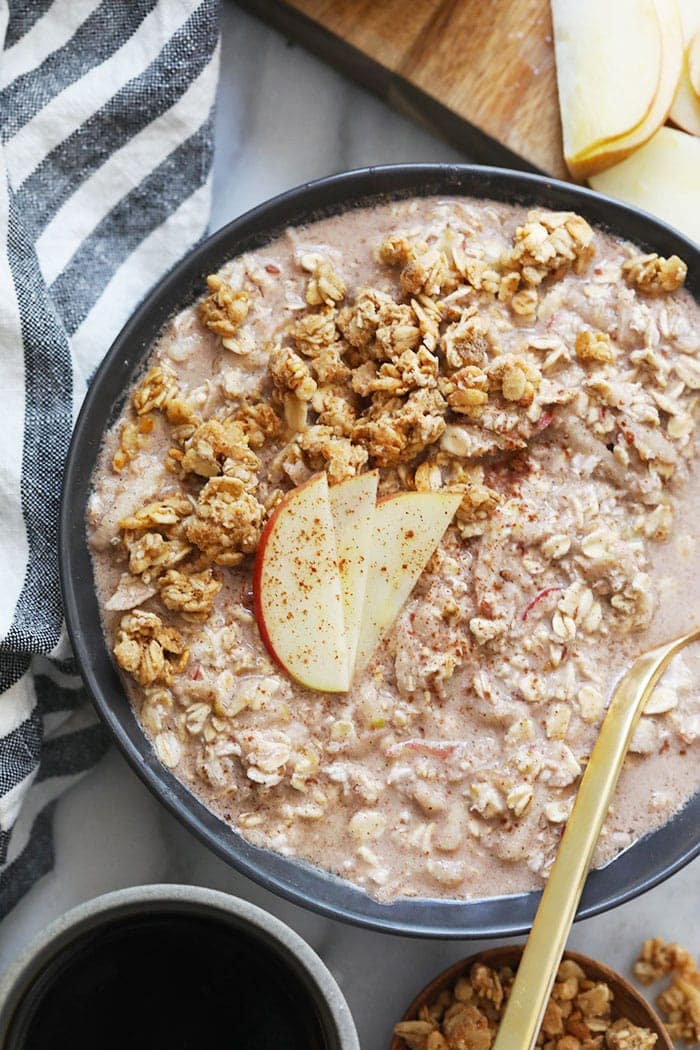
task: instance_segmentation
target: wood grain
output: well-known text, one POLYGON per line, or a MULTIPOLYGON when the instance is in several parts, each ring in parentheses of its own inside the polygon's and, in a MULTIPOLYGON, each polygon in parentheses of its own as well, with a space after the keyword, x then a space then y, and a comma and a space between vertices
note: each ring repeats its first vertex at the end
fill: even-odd
MULTIPOLYGON (((603 964, 578 953, 566 951, 563 957, 575 961, 584 971, 588 978, 608 984, 613 991, 612 1016, 614 1020, 622 1015, 636 1025, 648 1028, 658 1036, 655 1050, 674 1050, 674 1045, 660 1018, 642 995, 621 975, 603 964)), ((407 1009, 401 1020, 416 1020, 422 1006, 433 1002, 443 990, 452 987, 458 978, 469 973, 474 962, 478 961, 496 969, 506 966, 516 969, 522 952, 522 946, 512 945, 488 950, 456 963, 441 973, 419 993, 407 1009)), ((397 1036, 393 1036, 389 1050, 407 1050, 404 1040, 397 1036)))
POLYGON ((479 160, 538 170, 566 179, 567 175, 563 159, 551 27, 549 0, 397 0, 247 0, 244 4, 392 103, 447 136, 479 160))

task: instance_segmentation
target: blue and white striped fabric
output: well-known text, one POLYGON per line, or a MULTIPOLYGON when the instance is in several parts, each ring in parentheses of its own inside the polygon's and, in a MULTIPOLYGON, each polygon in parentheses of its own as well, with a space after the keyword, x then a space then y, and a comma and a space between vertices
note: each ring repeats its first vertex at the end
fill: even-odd
POLYGON ((0 916, 52 865, 51 814, 55 798, 94 764, 108 745, 84 694, 66 642, 58 584, 57 525, 62 473, 73 421, 89 378, 122 325, 149 288, 205 231, 209 220, 213 109, 218 71, 218 0, 8 0, 0 0, 0 215, 0 763, 0 916))

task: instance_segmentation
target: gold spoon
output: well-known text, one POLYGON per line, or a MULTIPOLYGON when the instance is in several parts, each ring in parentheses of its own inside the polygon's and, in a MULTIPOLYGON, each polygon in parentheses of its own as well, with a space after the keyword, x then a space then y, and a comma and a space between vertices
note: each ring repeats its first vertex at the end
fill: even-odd
POLYGON ((594 851, 635 727, 651 693, 670 660, 683 648, 700 637, 700 627, 693 631, 643 654, 633 663, 616 688, 585 771, 520 962, 505 1011, 492 1050, 531 1050, 535 1042, 583 889, 594 851))

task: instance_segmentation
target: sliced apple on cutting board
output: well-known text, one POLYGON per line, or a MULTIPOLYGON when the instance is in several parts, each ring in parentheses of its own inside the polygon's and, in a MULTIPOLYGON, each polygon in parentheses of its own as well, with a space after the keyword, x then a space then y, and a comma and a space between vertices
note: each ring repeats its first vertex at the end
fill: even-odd
POLYGON ((450 523, 462 499, 462 493, 442 492, 402 492, 381 499, 376 506, 373 541, 365 594, 365 605, 353 672, 358 675, 367 665, 379 643, 393 624, 450 523))
POLYGON ((592 177, 589 181, 595 190, 635 205, 659 217, 700 243, 700 139, 674 128, 661 127, 651 140, 620 163, 592 177))
POLYGON ((329 491, 330 506, 335 529, 338 564, 343 600, 343 608, 349 667, 353 667, 361 626, 368 570, 373 541, 376 498, 378 483, 378 471, 371 471, 347 479, 331 487, 329 491))
POLYGON ((343 692, 349 688, 350 670, 344 621, 344 609, 335 533, 326 474, 321 472, 287 494, 272 514, 262 534, 256 557, 253 581, 254 609, 263 642, 274 659, 294 679, 307 688, 330 692, 343 692))
POLYGON ((584 156, 600 145, 630 133, 642 123, 650 112, 660 84, 662 63, 662 36, 656 4, 650 0, 551 0, 558 87, 562 120, 565 160, 572 171, 584 156))
POLYGON ((654 99, 648 112, 639 124, 627 133, 599 143, 584 153, 567 159, 571 174, 576 178, 583 179, 622 161, 643 144, 662 126, 670 111, 682 72, 684 60, 684 47, 682 23, 675 0, 654 0, 660 27, 661 55, 660 79, 654 99))
POLYGON ((695 92, 690 78, 689 67, 689 55, 686 51, 683 69, 674 100, 669 115, 670 120, 678 127, 695 136, 700 136, 700 98, 695 92))
POLYGON ((692 38, 687 49, 688 71, 691 84, 696 96, 700 97, 700 28, 692 38))
POLYGON ((683 30, 685 51, 683 68, 669 116, 675 125, 691 134, 700 136, 700 99, 693 85, 693 75, 690 70, 694 68, 694 42, 696 35, 700 33, 700 0, 680 0, 679 7, 683 30))

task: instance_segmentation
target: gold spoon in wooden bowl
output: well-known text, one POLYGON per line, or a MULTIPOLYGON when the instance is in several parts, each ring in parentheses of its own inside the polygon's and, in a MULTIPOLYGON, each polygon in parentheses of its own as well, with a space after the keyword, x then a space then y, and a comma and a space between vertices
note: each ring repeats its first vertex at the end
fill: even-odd
POLYGON ((531 1050, 535 1042, 580 899, 594 852, 634 730, 652 691, 672 658, 682 649, 700 637, 700 627, 689 633, 645 653, 636 659, 617 686, 590 757, 537 911, 493 1046, 491 1050, 531 1050))

